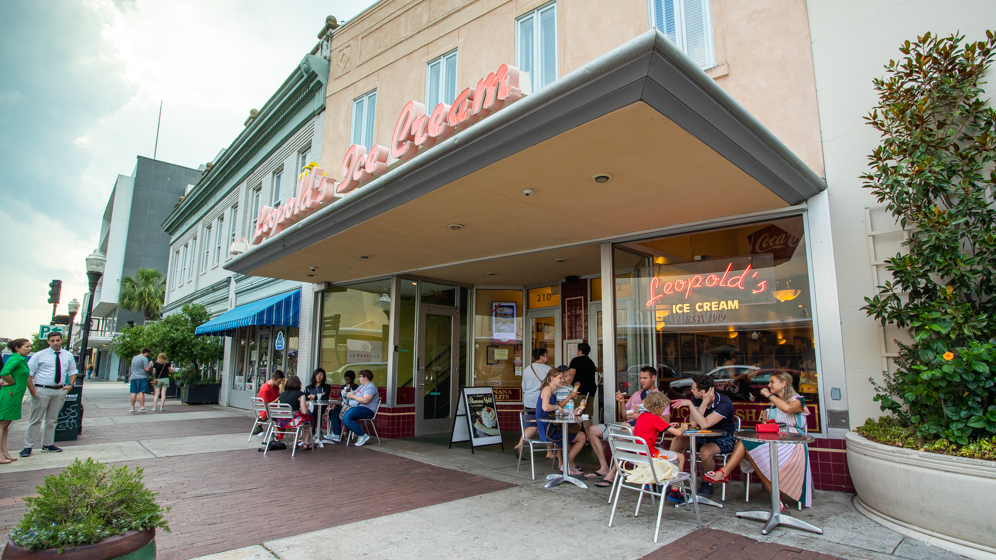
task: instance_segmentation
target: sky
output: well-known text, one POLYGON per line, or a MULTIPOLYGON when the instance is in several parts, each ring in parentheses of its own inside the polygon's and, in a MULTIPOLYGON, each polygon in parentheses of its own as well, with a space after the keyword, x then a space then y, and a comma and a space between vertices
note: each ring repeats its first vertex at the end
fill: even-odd
POLYGON ((345 23, 375 0, 70 0, 2 0, 0 8, 0 236, 5 256, 0 261, 0 337, 28 337, 51 319, 52 307, 47 301, 50 280, 63 280, 59 314, 67 314, 66 303, 75 298, 82 303, 87 287, 84 258, 97 247, 101 218, 117 175, 132 175, 137 156, 153 157, 160 100, 163 108, 156 159, 194 168, 212 159, 239 134, 250 109, 262 106, 315 44, 328 14, 345 23))

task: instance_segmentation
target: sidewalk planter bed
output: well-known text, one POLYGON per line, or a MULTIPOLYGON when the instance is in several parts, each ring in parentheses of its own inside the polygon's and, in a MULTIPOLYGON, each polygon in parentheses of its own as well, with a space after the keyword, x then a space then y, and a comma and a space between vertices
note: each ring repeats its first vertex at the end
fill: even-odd
POLYGON ((6 545, 1 560, 36 560, 47 559, 70 560, 154 560, 156 556, 155 529, 142 531, 130 531, 121 535, 110 537, 93 544, 64 549, 60 555, 58 548, 33 551, 11 542, 6 545))
POLYGON ((996 485, 996 462, 945 455, 889 446, 871 441, 854 432, 846 434, 848 467, 857 495, 855 505, 862 513, 898 531, 960 554, 976 558, 996 558, 996 485))
POLYGON ((182 402, 186 404, 216 404, 219 402, 220 384, 189 384, 182 387, 182 402))

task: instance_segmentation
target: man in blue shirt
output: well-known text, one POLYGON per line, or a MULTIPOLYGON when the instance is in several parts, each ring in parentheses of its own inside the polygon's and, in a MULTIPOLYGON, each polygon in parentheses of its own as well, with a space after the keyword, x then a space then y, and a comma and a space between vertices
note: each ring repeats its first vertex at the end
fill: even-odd
MULTIPOLYGON (((682 399, 672 401, 672 407, 677 408, 684 407, 689 409, 689 421, 700 429, 709 429, 723 433, 720 437, 698 438, 696 442, 700 457, 703 473, 715 470, 715 455, 721 453, 727 454, 732 452, 736 445, 736 440, 733 435, 736 429, 736 420, 733 404, 730 398, 715 391, 713 379, 709 375, 699 374, 692 376, 692 400, 682 399)), ((689 447, 689 437, 682 436, 673 438, 669 449, 681 454, 689 447)), ((712 484, 704 481, 698 490, 698 494, 708 497, 712 494, 712 484)), ((668 496, 673 501, 678 501, 679 496, 668 496)), ((672 487, 672 493, 677 491, 672 487)))

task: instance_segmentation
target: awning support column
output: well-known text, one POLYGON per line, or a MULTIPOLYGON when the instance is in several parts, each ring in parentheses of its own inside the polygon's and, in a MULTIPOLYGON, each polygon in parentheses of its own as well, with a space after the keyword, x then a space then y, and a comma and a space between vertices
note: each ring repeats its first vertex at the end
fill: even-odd
POLYGON ((616 405, 615 396, 617 384, 616 377, 617 368, 616 363, 615 325, 616 311, 613 258, 613 247, 611 243, 604 243, 600 245, 601 257, 601 297, 602 319, 602 351, 603 401, 602 405, 603 415, 602 422, 616 422, 616 405))

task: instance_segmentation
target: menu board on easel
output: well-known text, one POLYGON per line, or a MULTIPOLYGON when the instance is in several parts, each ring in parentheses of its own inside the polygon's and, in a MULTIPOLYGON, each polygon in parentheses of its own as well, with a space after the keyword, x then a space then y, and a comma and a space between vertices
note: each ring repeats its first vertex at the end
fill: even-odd
POLYGON ((453 420, 450 444, 459 442, 470 441, 472 453, 475 447, 499 444, 503 447, 494 391, 492 387, 466 387, 461 390, 456 413, 453 420))

